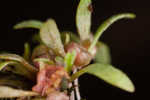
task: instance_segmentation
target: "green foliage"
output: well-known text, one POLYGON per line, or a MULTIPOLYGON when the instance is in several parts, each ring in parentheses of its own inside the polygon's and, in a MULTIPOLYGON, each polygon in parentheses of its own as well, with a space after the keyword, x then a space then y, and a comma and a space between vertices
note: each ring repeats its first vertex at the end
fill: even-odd
POLYGON ((76 18, 76 24, 78 32, 82 41, 83 40, 89 39, 90 30, 91 26, 91 13, 92 13, 91 9, 92 5, 91 4, 91 0, 80 0, 80 2, 77 9, 76 18))
POLYGON ((13 73, 9 71, 4 71, 6 72, 2 71, 0 73, 0 86, 8 86, 13 87, 19 89, 25 89, 26 90, 31 88, 31 84, 33 84, 24 77, 20 75, 13 73))
POLYGON ((65 57, 64 59, 65 65, 65 69, 69 74, 72 70, 72 69, 76 56, 76 52, 74 50, 72 53, 68 52, 65 57))
POLYGON ((70 41, 70 36, 71 35, 67 34, 65 36, 65 45, 69 43, 70 41))
POLYGON ((16 62, 12 61, 4 61, 6 62, 1 62, 0 65, 0 71, 7 66, 12 64, 16 64, 16 62))
POLYGON ((15 61, 3 61, 5 62, 1 62, 0 65, 0 71, 6 67, 10 67, 8 68, 6 68, 6 70, 12 72, 26 77, 32 80, 34 80, 34 77, 31 72, 27 69, 25 68, 27 67, 25 67, 19 63, 15 61))
POLYGON ((33 66, 28 63, 25 59, 20 56, 14 54, 10 54, 9 53, 5 54, 0 54, 0 59, 9 60, 17 61, 18 62, 22 64, 23 66, 24 64, 24 68, 25 66, 27 70, 33 73, 36 73, 37 71, 37 69, 33 66))
POLYGON ((105 43, 99 42, 98 42, 96 46, 97 48, 97 52, 94 58, 94 62, 96 63, 109 64, 111 63, 111 57, 109 48, 105 43))
POLYGON ((51 65, 55 65, 53 61, 49 59, 45 58, 36 58, 35 57, 34 62, 39 62, 39 64, 40 70, 44 68, 45 68, 45 64, 51 65))
POLYGON ((123 14, 118 14, 111 17, 104 21, 99 27, 96 32, 94 36, 94 39, 91 45, 88 50, 89 50, 90 53, 92 49, 94 46, 95 46, 98 41, 98 40, 106 29, 115 22, 121 19, 125 18, 130 19, 134 19, 135 18, 135 14, 129 13, 121 13, 123 14))
MULTIPOLYGON (((91 26, 92 4, 91 0, 80 0, 77 10, 76 15, 76 25, 78 33, 80 38, 75 34, 69 31, 65 31, 60 33, 56 24, 55 20, 49 19, 45 22, 34 20, 30 20, 21 22, 15 25, 13 29, 17 29, 32 28, 39 29, 39 34, 35 34, 33 38, 33 42, 40 44, 34 48, 31 55, 30 45, 27 43, 25 43, 24 48, 24 52, 23 57, 19 56, 20 55, 6 53, 0 54, 0 98, 6 98, 27 97, 34 96, 33 98, 29 98, 29 100, 46 100, 47 98, 36 93, 31 91, 26 91, 24 90, 27 88, 30 90, 33 85, 35 80, 39 75, 37 72, 41 70, 40 69, 45 68, 45 64, 49 65, 53 65, 57 67, 60 66, 64 67, 67 78, 61 75, 57 77, 53 76, 57 79, 57 78, 61 77, 60 89, 61 90, 56 92, 64 92, 72 94, 68 92, 74 88, 73 84, 74 85, 78 85, 78 81, 74 79, 76 79, 82 75, 86 73, 93 75, 97 77, 114 86, 129 92, 134 92, 135 90, 134 85, 125 73, 109 64, 111 63, 111 57, 109 48, 106 44, 102 42, 97 42, 106 29, 115 22, 119 20, 124 18, 131 19, 135 18, 135 15, 131 13, 124 13, 115 15, 109 18, 102 23, 98 28, 94 36, 91 34, 91 26), (83 58, 87 52, 90 56, 87 57, 93 57, 94 63, 90 65, 76 66, 74 64, 77 55, 83 58), (74 42, 81 46, 84 50, 82 52, 79 47, 76 49, 80 52, 78 54, 75 51, 71 52, 65 52, 64 47, 71 42, 74 42), (31 80, 33 84, 29 84, 29 83, 20 79, 19 77, 31 80), (39 64, 39 69, 35 67, 30 64, 39 64), (68 77, 71 77, 70 82, 68 79, 68 77), (96 56, 94 51, 96 47, 96 56), (10 87, 12 87, 18 88, 16 89, 10 87), (84 44, 85 41, 85 46, 84 44), (67 74, 68 71, 68 76, 67 74)), ((78 87, 75 87, 76 94, 76 98, 79 99, 80 97, 78 87)), ((57 75, 61 74, 61 70, 59 73, 54 73, 57 75)), ((50 74, 53 73, 53 69, 52 72, 50 70, 50 74)), ((40 80, 44 80, 43 76, 40 80)), ((56 83, 51 85, 57 85, 57 81, 56 83)), ((56 82, 53 79, 52 82, 56 82)), ((62 73, 63 74, 64 69, 62 73)))
POLYGON ((24 59, 27 59, 25 60, 30 61, 31 52, 30 47, 31 46, 27 43, 25 43, 24 46, 24 54, 23 55, 24 59))
POLYGON ((52 49, 57 55, 65 56, 65 53, 63 45, 61 40, 60 33, 54 20, 52 19, 50 19, 46 21, 40 29, 40 35, 41 39, 45 45, 52 49))
POLYGON ((37 58, 35 59, 34 60, 34 61, 41 62, 42 62, 52 65, 50 64, 54 64, 55 63, 51 60, 46 58, 37 58))
POLYGON ((36 20, 26 20, 28 21, 23 21, 19 23, 14 26, 14 29, 18 29, 31 28, 40 29, 43 24, 43 22, 36 20))
POLYGON ((129 92, 134 92, 134 86, 130 79, 129 79, 127 75, 118 69, 112 66, 113 65, 104 64, 100 64, 97 63, 89 65, 88 66, 82 69, 76 73, 72 75, 71 80, 72 81, 74 80, 83 74, 87 73, 98 77, 99 78, 112 85, 120 88, 129 92))
POLYGON ((65 37, 67 33, 70 37, 70 41, 72 41, 78 43, 80 42, 80 39, 79 38, 75 33, 67 31, 63 31, 65 32, 61 32, 61 37, 62 41, 65 41, 65 37))

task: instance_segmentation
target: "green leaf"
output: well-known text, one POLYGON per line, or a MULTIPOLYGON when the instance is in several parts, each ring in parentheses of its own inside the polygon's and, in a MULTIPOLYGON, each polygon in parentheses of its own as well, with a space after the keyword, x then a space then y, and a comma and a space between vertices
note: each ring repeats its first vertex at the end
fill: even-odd
POLYGON ((15 67, 13 68, 9 71, 13 71, 12 72, 23 76, 26 77, 31 80, 35 80, 35 74, 34 74, 31 72, 25 67, 23 67, 25 66, 19 63, 17 63, 13 65, 15 67))
POLYGON ((22 75, 32 80, 34 80, 35 77, 33 76, 29 70, 28 70, 23 66, 17 62, 13 61, 3 61, 5 62, 1 62, 0 65, 0 71, 6 67, 12 67, 13 65, 13 68, 8 68, 5 70, 10 71, 17 74, 22 75))
POLYGON ((43 42, 45 44, 50 48, 58 55, 65 56, 65 53, 63 45, 61 40, 60 33, 54 20, 52 19, 50 19, 46 21, 43 25, 40 30, 40 35, 41 39, 43 42))
POLYGON ((61 38, 64 42, 65 41, 65 37, 67 33, 70 37, 70 41, 72 41, 78 43, 80 42, 80 40, 76 34, 75 36, 75 33, 67 31, 63 31, 65 32, 61 32, 61 38))
POLYGON ((115 22, 121 19, 125 18, 130 19, 134 19, 135 18, 135 14, 129 13, 121 13, 123 14, 118 14, 111 17, 103 22, 99 27, 96 32, 94 36, 94 39, 88 50, 90 52, 91 52, 93 47, 95 46, 98 41, 98 40, 106 29, 115 22))
POLYGON ((77 9, 76 16, 76 24, 78 32, 82 41, 83 40, 89 39, 89 35, 91 26, 91 13, 92 13, 91 9, 92 5, 91 4, 91 0, 80 0, 80 2, 77 9))
POLYGON ((18 62, 11 61, 8 61, 4 62, 0 62, 0 71, 7 66, 12 64, 16 64, 18 62))
POLYGON ((70 34, 66 33, 61 33, 61 39, 63 44, 66 45, 70 42, 70 34))
POLYGON ((39 62, 40 70, 44 68, 45 68, 45 64, 54 65, 54 62, 52 60, 45 58, 35 58, 34 61, 39 62))
POLYGON ((30 89, 31 89, 33 84, 33 81, 28 80, 23 76, 16 74, 9 72, 11 71, 6 71, 4 72, 0 72, 0 86, 8 86, 13 87, 19 89, 27 89, 25 90, 30 89))
POLYGON ((14 54, 10 54, 9 53, 5 54, 0 54, 0 59, 9 60, 17 61, 18 62, 22 64, 23 66, 24 64, 24 68, 25 66, 27 70, 34 74, 35 73, 37 72, 37 69, 33 66, 28 63, 25 59, 20 56, 14 54))
POLYGON ((42 62, 52 65, 50 64, 54 64, 54 62, 52 60, 45 58, 38 58, 34 59, 34 61, 42 62))
POLYGON ((69 43, 70 41, 70 36, 71 35, 67 34, 66 34, 65 38, 66 36, 65 41, 65 45, 69 43))
POLYGON ((30 61, 31 52, 30 49, 30 45, 27 43, 25 43, 24 46, 24 54, 23 55, 24 59, 27 59, 25 60, 30 61))
POLYGON ((4 86, 0 86, 0 98, 12 98, 19 97, 32 96, 38 96, 39 94, 31 91, 27 91, 16 89, 10 87, 4 86))
POLYGON ((111 62, 111 56, 109 47, 105 44, 101 42, 98 42, 96 46, 97 48, 97 52, 94 58, 94 62, 99 63, 106 64, 110 64, 111 62))
POLYGON ((74 50, 72 53, 68 52, 65 57, 64 59, 65 63, 65 69, 69 74, 72 70, 72 69, 76 56, 76 52, 74 50))
POLYGON ((36 20, 30 20, 26 21, 23 21, 15 25, 13 28, 16 29, 31 28, 40 29, 43 24, 43 22, 36 20))
POLYGON ((88 73, 92 75, 97 76, 99 78, 112 85, 127 91, 130 92, 134 92, 135 88, 134 90, 134 86, 133 84, 126 74, 121 71, 118 69, 110 65, 106 64, 100 64, 96 63, 98 64, 92 64, 84 68, 72 75, 71 79, 72 81, 74 80, 83 74, 88 73))

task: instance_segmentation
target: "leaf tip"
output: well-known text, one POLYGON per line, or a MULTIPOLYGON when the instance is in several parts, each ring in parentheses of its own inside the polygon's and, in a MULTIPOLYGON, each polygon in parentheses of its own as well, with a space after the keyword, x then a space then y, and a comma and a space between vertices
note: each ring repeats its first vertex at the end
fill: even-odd
POLYGON ((125 16, 127 18, 133 19, 136 18, 136 14, 132 13, 121 13, 123 14, 119 14, 125 16))
POLYGON ((133 83, 131 81, 131 84, 126 90, 131 93, 134 93, 135 91, 135 87, 133 83))
POLYGON ((135 87, 132 81, 128 78, 128 82, 127 80, 125 85, 124 83, 124 86, 120 87, 122 86, 119 87, 126 91, 132 93, 136 92, 135 91, 135 87))
POLYGON ((19 29, 18 24, 15 24, 13 27, 14 30, 19 29))
POLYGON ((28 21, 23 21, 18 23, 13 26, 13 29, 18 29, 31 28, 40 29, 40 27, 44 24, 40 21, 36 20, 26 20, 28 21))
POLYGON ((129 13, 130 18, 134 19, 135 17, 136 19, 136 14, 132 13, 129 13))

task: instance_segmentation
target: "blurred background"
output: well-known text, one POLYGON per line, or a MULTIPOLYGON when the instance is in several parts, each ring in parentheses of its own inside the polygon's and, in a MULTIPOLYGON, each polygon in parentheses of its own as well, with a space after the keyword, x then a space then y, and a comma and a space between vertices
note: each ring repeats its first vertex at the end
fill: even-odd
MULTIPOLYGON (((119 21, 111 26, 102 36, 99 40, 103 41, 110 46, 111 50, 112 57, 112 61, 113 65, 122 70, 132 79, 134 84, 136 88, 136 92, 132 94, 123 91, 117 88, 113 87, 98 79, 94 77, 89 75, 85 75, 80 78, 81 93, 82 97, 88 100, 98 100, 105 97, 105 100, 112 99, 120 99, 118 98, 132 100, 138 97, 147 98, 149 94, 148 90, 150 89, 149 83, 150 77, 150 63, 149 65, 150 59, 150 27, 150 5, 149 7, 150 1, 148 0, 93 0, 93 6, 94 12, 93 10, 92 25, 92 31, 95 32, 99 25, 106 19, 112 15, 119 13, 128 12, 134 12, 138 17, 134 20, 123 20, 119 21)), ((18 30, 13 30, 13 25, 21 21, 25 20, 34 19, 44 21, 49 18, 54 18, 56 21, 60 30, 60 31, 67 30, 76 32, 75 20, 75 16, 77 5, 80 0, 38 0, 40 1, 34 0, 6 0, 0 2, 0 51, 8 51, 13 53, 17 53, 21 55, 23 52, 24 46, 24 42, 28 41, 31 37, 31 35, 35 34, 39 31, 30 29, 18 30)))

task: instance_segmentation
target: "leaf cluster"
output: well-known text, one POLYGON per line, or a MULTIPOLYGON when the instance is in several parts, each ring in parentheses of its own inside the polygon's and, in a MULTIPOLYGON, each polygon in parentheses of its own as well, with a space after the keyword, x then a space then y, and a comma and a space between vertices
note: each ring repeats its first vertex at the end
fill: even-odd
POLYGON ((51 18, 44 22, 36 20, 30 20, 21 22, 15 25, 14 29, 32 28, 40 30, 38 34, 36 34, 39 45, 32 50, 31 49, 29 44, 25 42, 24 48, 25 46, 23 57, 19 56, 20 55, 6 53, 4 54, 0 54, 0 98, 10 98, 32 96, 37 96, 41 95, 30 90, 24 90, 22 87, 17 85, 28 85, 17 80, 17 76, 15 76, 15 79, 9 78, 4 74, 5 78, 1 77, 1 73, 9 73, 10 78, 13 74, 21 76, 35 82, 36 77, 38 71, 42 69, 45 64, 52 65, 59 65, 63 66, 65 70, 68 74, 70 78, 69 82, 73 82, 82 75, 86 73, 93 75, 97 77, 114 86, 129 92, 134 92, 135 89, 133 84, 129 77, 125 73, 119 69, 111 65, 111 58, 109 46, 104 43, 100 40, 101 35, 115 22, 121 19, 131 19, 135 18, 135 15, 131 13, 124 13, 115 15, 111 17, 106 20, 101 24, 93 35, 91 31, 92 4, 91 0, 80 0, 77 10, 76 15, 76 25, 79 37, 72 32, 64 31, 59 31, 58 27, 54 19, 51 18), (65 46, 72 42, 74 42, 80 45, 86 41, 90 41, 88 48, 86 48, 88 53, 92 55, 94 48, 96 48, 96 54, 92 58, 93 63, 89 63, 88 65, 80 66, 79 67, 75 65, 76 58, 78 54, 75 50, 71 52, 66 52, 65 46), (38 62, 40 68, 38 69, 35 67, 34 62, 38 62), (20 89, 14 88, 11 86, 20 87, 20 89), (73 69, 77 69, 76 73, 73 69))

